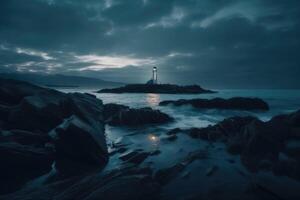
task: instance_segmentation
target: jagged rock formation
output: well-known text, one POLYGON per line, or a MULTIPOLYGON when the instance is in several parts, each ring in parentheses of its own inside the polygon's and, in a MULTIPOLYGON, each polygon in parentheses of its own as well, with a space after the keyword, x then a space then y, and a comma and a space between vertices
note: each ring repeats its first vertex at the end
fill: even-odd
POLYGON ((47 172, 51 170, 52 163, 55 162, 55 166, 57 171, 68 169, 76 171, 77 167, 80 168, 87 166, 93 168, 98 168, 105 165, 108 159, 108 155, 104 132, 103 106, 102 101, 91 95, 75 93, 76 94, 66 94, 53 90, 43 88, 23 82, 5 79, 0 79, 0 127, 1 131, 0 136, 0 165, 1 185, 7 185, 1 188, 1 193, 14 190, 16 186, 32 178, 47 172))
POLYGON ((192 137, 210 141, 222 141, 226 143, 228 152, 235 154, 240 154, 242 163, 252 172, 256 172, 261 169, 265 169, 272 170, 275 174, 288 176, 300 180, 300 158, 299 154, 300 150, 300 109, 299 111, 286 115, 281 115, 273 117, 270 121, 265 122, 253 117, 234 117, 226 119, 216 125, 203 128, 192 128, 187 130, 175 129, 171 130, 167 135, 172 135, 180 133, 186 133, 192 137))
POLYGON ((190 105, 194 107, 194 108, 203 109, 222 109, 243 110, 269 110, 269 107, 267 103, 261 99, 257 98, 256 98, 234 97, 236 98, 224 99, 220 98, 208 99, 193 99, 187 100, 183 99, 175 101, 164 101, 160 102, 160 106, 172 105, 177 106, 190 105))
POLYGON ((137 109, 133 108, 130 108, 126 106, 117 104, 107 104, 105 105, 104 106, 104 115, 108 124, 115 126, 135 126, 151 124, 167 123, 173 120, 172 117, 171 117, 164 113, 158 110, 155 110, 151 108, 141 108, 137 109))

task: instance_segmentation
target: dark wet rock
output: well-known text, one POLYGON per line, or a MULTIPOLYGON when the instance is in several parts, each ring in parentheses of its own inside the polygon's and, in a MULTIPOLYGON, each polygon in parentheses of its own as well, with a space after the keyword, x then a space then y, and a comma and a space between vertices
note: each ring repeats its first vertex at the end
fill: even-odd
POLYGON ((178 133, 182 132, 183 130, 179 128, 175 128, 171 130, 166 133, 168 135, 176 135, 178 133))
POLYGON ((189 135, 194 138, 198 138, 210 141, 218 141, 225 142, 227 151, 233 154, 239 154, 242 162, 248 170, 255 172, 261 169, 266 170, 275 168, 276 173, 278 171, 293 178, 299 179, 297 168, 294 166, 298 166, 300 162, 299 155, 299 142, 298 135, 300 135, 298 131, 299 125, 298 123, 300 112, 299 111, 289 114, 276 116, 266 122, 261 121, 253 117, 234 117, 226 119, 215 125, 204 128, 193 128, 185 130, 181 130, 177 129, 175 132, 181 132, 189 135), (289 162, 280 160, 279 157, 283 151, 286 154, 290 161, 289 162))
POLYGON ((154 110, 151 108, 145 108, 135 109, 131 108, 133 109, 123 109, 119 112, 107 120, 107 123, 114 126, 136 126, 150 124, 166 123, 172 121, 172 118, 166 114, 161 112, 158 110, 154 110))
POLYGON ((168 136, 161 138, 161 141, 171 142, 177 140, 178 136, 176 135, 168 135, 168 136))
POLYGON ((215 165, 211 167, 206 170, 206 176, 210 176, 214 175, 214 173, 218 170, 218 166, 215 165))
POLYGON ((239 138, 234 138, 227 141, 226 149, 228 153, 229 151, 229 153, 234 155, 239 154, 241 153, 243 149, 243 145, 239 138))
POLYGON ((119 159, 123 160, 121 161, 126 161, 135 156, 140 152, 136 151, 130 151, 126 153, 125 153, 121 155, 120 155, 119 159))
POLYGON ((0 194, 10 192, 16 189, 29 180, 35 177, 47 172, 51 170, 51 166, 54 160, 54 156, 53 149, 47 147, 47 143, 51 140, 48 136, 21 130, 2 130, 0 133, 0 174, 1 178, 0 183, 2 186, 0 189, 0 194))
POLYGON ((42 147, 36 147, 28 145, 25 145, 14 142, 0 142, 0 174, 1 178, 0 183, 1 187, 0 190, 0 194, 7 193, 13 191, 19 187, 27 181, 35 177, 43 174, 51 170, 51 166, 54 160, 53 151, 49 150, 42 147))
POLYGON ((233 159, 227 159, 228 162, 233 164, 234 162, 235 164, 235 160, 233 159))
POLYGON ((130 108, 127 106, 122 105, 118 104, 110 103, 109 104, 105 104, 104 107, 104 116, 105 120, 107 120, 111 118, 112 116, 117 115, 123 110, 128 109, 130 108))
POLYGON ((68 94, 63 93, 53 90, 40 87, 24 82, 5 79, 0 79, 0 120, 1 132, 0 136, 1 172, 5 177, 4 181, 8 186, 10 179, 13 184, 18 184, 16 177, 21 179, 27 181, 50 171, 54 160, 55 165, 59 170, 63 168, 66 171, 71 171, 77 167, 78 163, 91 164, 99 170, 104 164, 108 157, 104 131, 103 106, 102 101, 92 95, 76 93, 68 94), (51 131, 52 138, 47 134, 51 131), (62 164, 66 162, 68 165, 62 164))
POLYGON ((183 86, 174 85, 168 84, 156 84, 152 85, 148 84, 132 84, 121 87, 110 89, 103 89, 97 92, 100 93, 156 93, 177 94, 191 94, 210 93, 214 93, 214 91, 204 89, 197 85, 183 86))
POLYGON ((67 106, 63 106, 63 104, 67 104, 68 99, 65 94, 60 95, 57 91, 47 90, 45 92, 41 92, 32 96, 27 96, 23 98, 19 104, 13 107, 10 111, 6 125, 4 129, 18 129, 31 131, 35 131, 46 132, 50 130, 57 125, 62 122, 64 118, 68 116, 67 106))
POLYGON ((141 163, 146 159, 147 159, 150 154, 147 152, 141 152, 131 158, 127 160, 129 161, 128 162, 136 164, 140 164, 141 163))
POLYGON ((114 149, 109 152, 109 156, 112 156, 118 153, 123 153, 127 151, 128 149, 124 147, 122 147, 114 149))
POLYGON ((168 136, 166 139, 169 141, 174 141, 178 138, 177 135, 170 135, 172 136, 168 136))
POLYGON ((92 127, 84 121, 73 115, 67 119, 60 125, 53 130, 49 134, 53 139, 55 147, 57 162, 64 162, 66 166, 71 159, 73 166, 69 166, 70 168, 75 167, 72 162, 76 162, 81 164, 94 165, 99 167, 104 165, 108 159, 105 138, 103 137, 104 133, 103 124, 100 122, 95 121, 92 127))
POLYGON ((19 104, 20 102, 24 97, 34 95, 34 94, 43 90, 39 87, 25 82, 17 81, 9 79, 2 79, 1 77, 0 82, 0 104, 3 105, 8 105, 10 106, 19 104))
POLYGON ((187 131, 188 135, 189 135, 194 138, 200 138, 206 140, 214 141, 222 136, 221 132, 217 129, 215 129, 212 127, 209 127, 201 129, 197 128, 193 128, 187 131))
POLYGON ((220 98, 208 99, 196 99, 184 100, 184 99, 173 101, 164 101, 160 102, 159 106, 165 106, 170 104, 176 106, 190 105, 196 108, 203 109, 225 109, 246 110, 268 110, 269 108, 268 104, 262 100, 258 98, 254 98, 234 97, 236 98, 224 99, 220 98))
POLYGON ((177 177, 179 173, 180 174, 185 168, 185 165, 182 163, 178 163, 168 168, 158 170, 155 175, 155 180, 159 182, 159 183, 163 185, 168 183, 173 179, 177 177))
POLYGON ((192 128, 184 130, 178 129, 171 130, 170 132, 183 133, 187 134, 193 138, 197 138, 205 140, 207 140, 214 141, 223 139, 222 140, 230 142, 234 140, 237 142, 240 140, 240 134, 241 132, 247 124, 256 119, 257 118, 251 117, 233 117, 225 119, 224 120, 215 125, 206 127, 204 128, 192 128))
POLYGON ((44 148, 47 143, 51 142, 51 138, 47 135, 42 135, 44 134, 37 133, 21 130, 13 129, 15 130, 2 130, 0 133, 0 143, 7 142, 15 142, 22 145, 28 145, 36 147, 42 147, 44 148))
POLYGON ((155 156, 161 154, 161 151, 160 150, 156 150, 151 152, 150 151, 150 156, 155 156))
POLYGON ((182 179, 186 179, 190 177, 191 174, 190 171, 187 171, 183 173, 181 177, 182 179))
POLYGON ((268 160, 263 160, 259 163, 258 168, 261 170, 271 170, 272 168, 272 162, 268 160))
POLYGON ((241 159, 242 161, 248 169, 256 171, 259 164, 261 160, 269 160, 273 162, 277 160, 278 154, 283 145, 281 140, 277 140, 275 136, 273 136, 275 133, 271 131, 265 126, 264 122, 257 120, 253 120, 250 124, 246 125, 243 134, 242 132, 242 136, 243 144, 242 142, 243 149, 241 155, 241 159))
POLYGON ((122 159, 120 160, 125 161, 131 163, 137 164, 137 165, 141 163, 146 159, 148 159, 146 158, 152 154, 148 152, 139 151, 135 150, 136 151, 131 151, 127 153, 121 154, 123 155, 120 155, 119 159, 122 159))
POLYGON ((54 199, 59 200, 84 199, 85 200, 98 199, 102 199, 102 198, 115 200, 124 199, 124 200, 131 199, 158 199, 160 192, 160 185, 151 177, 152 169, 148 168, 125 167, 113 170, 103 174, 97 172, 89 175, 88 176, 74 177, 60 181, 32 188, 28 187, 9 195, 0 197, 0 199, 7 200, 19 200, 23 199, 30 200, 38 199, 45 200, 50 200, 54 199))
POLYGON ((199 151, 190 152, 186 157, 176 164, 170 167, 158 170, 155 175, 155 178, 160 184, 164 184, 163 185, 168 183, 175 178, 190 164, 194 161, 196 160, 207 159, 208 157, 208 152, 205 150, 197 150, 199 151))
POLYGON ((300 163, 293 159, 288 158, 286 159, 280 159, 272 165, 272 170, 275 175, 284 176, 288 176, 299 180, 300 178, 300 163))
POLYGON ((288 140, 290 141, 286 141, 284 151, 287 155, 294 158, 298 160, 300 160, 300 140, 288 140))

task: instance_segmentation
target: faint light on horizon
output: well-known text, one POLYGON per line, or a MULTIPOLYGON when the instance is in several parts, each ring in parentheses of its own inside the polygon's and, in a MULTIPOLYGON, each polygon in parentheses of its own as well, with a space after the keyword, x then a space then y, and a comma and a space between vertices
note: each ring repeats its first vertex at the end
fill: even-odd
POLYGON ((88 55, 84 55, 80 56, 75 56, 79 63, 80 62, 86 63, 90 63, 90 65, 79 69, 79 71, 89 70, 93 70, 96 71, 108 68, 122 68, 128 66, 139 66, 150 65, 155 64, 155 60, 151 58, 135 58, 128 56, 108 56, 88 55))

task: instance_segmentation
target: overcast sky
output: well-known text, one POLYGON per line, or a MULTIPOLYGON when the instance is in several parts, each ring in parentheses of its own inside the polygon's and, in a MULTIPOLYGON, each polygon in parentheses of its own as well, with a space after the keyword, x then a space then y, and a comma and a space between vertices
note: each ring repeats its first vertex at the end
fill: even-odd
POLYGON ((23 72, 56 73, 97 77, 106 80, 126 82, 145 82, 150 78, 152 66, 157 66, 159 71, 159 81, 164 83, 197 84, 214 88, 300 88, 300 0, 294 0, 0 0, 0 72, 23 72))

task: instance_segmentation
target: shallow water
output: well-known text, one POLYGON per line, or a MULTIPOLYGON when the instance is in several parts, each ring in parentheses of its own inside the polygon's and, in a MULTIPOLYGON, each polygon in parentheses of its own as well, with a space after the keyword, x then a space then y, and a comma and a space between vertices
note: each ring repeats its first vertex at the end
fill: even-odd
MULTIPOLYGON (((253 179, 260 184, 266 185, 272 189, 285 186, 281 183, 294 186, 288 188, 295 188, 300 187, 300 183, 286 177, 279 177, 273 176, 268 172, 253 174, 247 171, 240 161, 239 156, 235 156, 228 154, 223 143, 217 143, 211 144, 206 141, 192 139, 186 135, 182 134, 178 134, 178 139, 174 141, 170 141, 166 140, 166 132, 173 128, 178 128, 205 127, 216 123, 228 117, 235 116, 243 116, 250 115, 255 116, 265 121, 276 115, 287 113, 300 109, 300 90, 221 90, 217 93, 211 94, 185 95, 155 94, 102 94, 94 93, 95 89, 60 89, 62 92, 85 92, 94 94, 105 103, 116 103, 125 105, 136 108, 145 107, 151 107, 166 113, 175 118, 175 121, 167 124, 159 125, 151 125, 132 128, 126 127, 116 127, 106 126, 107 141, 108 145, 118 142, 126 144, 127 152, 133 150, 141 149, 148 152, 156 150, 162 151, 159 155, 149 157, 141 164, 144 166, 149 166, 156 171, 160 169, 169 167, 179 162, 191 152, 204 149, 208 151, 208 158, 204 160, 197 160, 193 162, 174 180, 163 189, 162 195, 163 199, 177 199, 192 194, 198 194, 203 195, 209 199, 223 199, 216 196, 218 194, 224 197, 234 194, 243 196, 245 191, 253 179), (214 98, 217 97, 227 98, 234 97, 257 97, 266 101, 270 105, 270 110, 265 112, 261 111, 248 111, 226 110, 209 109, 197 110, 188 106, 179 107, 163 106, 158 105, 160 101, 169 100, 200 98, 214 98), (213 166, 219 166, 216 174, 212 177, 206 175, 206 170, 213 166), (190 174, 188 179, 181 177, 187 173, 190 174), (234 163, 227 161, 229 160, 234 161, 234 163)), ((110 170, 123 164, 119 158, 120 154, 116 154, 110 157, 110 160, 105 170, 110 170)), ((292 191, 287 194, 297 195, 297 189, 291 189, 292 191)))

